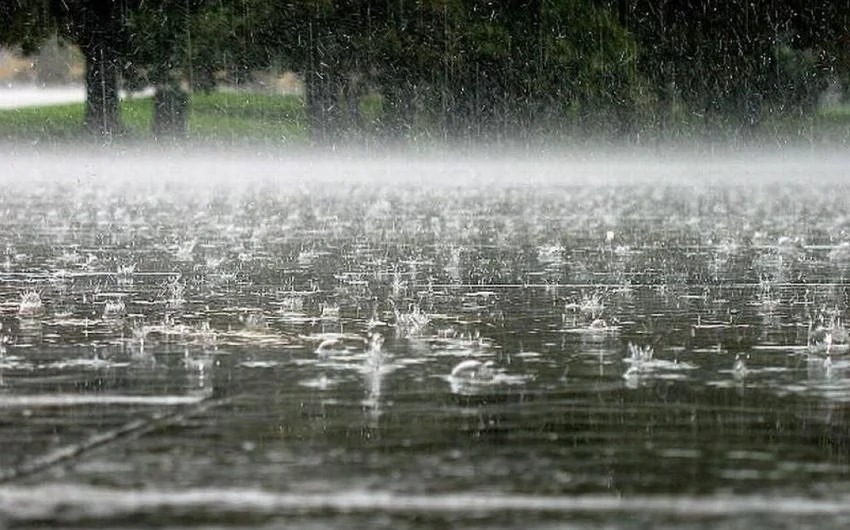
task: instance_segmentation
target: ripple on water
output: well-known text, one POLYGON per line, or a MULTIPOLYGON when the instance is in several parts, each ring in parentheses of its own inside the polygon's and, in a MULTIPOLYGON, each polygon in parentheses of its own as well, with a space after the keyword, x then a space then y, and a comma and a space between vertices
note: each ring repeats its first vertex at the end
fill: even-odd
MULTIPOLYGON (((656 465, 663 467, 661 490, 676 476, 692 477, 700 491, 753 491, 806 491, 815 468, 801 468, 799 481, 787 486, 762 472, 752 490, 748 473, 716 479, 735 466, 710 461, 719 446, 721 457, 758 471, 756 458, 736 458, 777 431, 739 432, 723 424, 730 399, 752 399, 734 425, 780 425, 761 418, 781 414, 762 399, 790 394, 795 438, 775 452, 813 455, 840 466, 841 456, 817 441, 830 434, 830 447, 843 447, 843 433, 824 433, 816 411, 850 399, 846 364, 841 359, 803 361, 808 319, 819 310, 846 314, 846 244, 837 251, 845 206, 822 190, 757 188, 741 193, 697 185, 616 188, 585 181, 564 193, 561 167, 548 186, 469 187, 452 175, 453 188, 404 186, 395 177, 384 189, 375 183, 374 169, 358 169, 361 184, 315 185, 313 166, 298 169, 311 177, 296 186, 253 186, 231 178, 245 167, 242 159, 221 178, 223 190, 210 191, 209 184, 162 186, 139 192, 145 171, 123 162, 127 184, 111 183, 114 168, 100 166, 102 185, 29 188, 17 177, 6 197, 6 272, 0 275, 1 340, 9 339, 6 356, 0 354, 0 380, 6 408, 84 406, 92 403, 182 405, 200 396, 171 396, 176 390, 199 387, 244 395, 245 408, 192 418, 198 428, 155 433, 133 446, 145 466, 146 444, 169 448, 163 470, 181 464, 174 454, 204 453, 187 463, 205 473, 222 444, 256 435, 250 444, 298 448, 310 462, 342 458, 341 474, 382 486, 428 448, 446 445, 480 448, 532 470, 544 451, 557 452, 561 476, 576 477, 585 463, 606 477, 598 484, 623 495, 580 497, 518 497, 497 491, 541 476, 510 476, 496 486, 473 455, 467 493, 408 497, 373 491, 297 497, 298 483, 287 484, 290 493, 235 489, 183 491, 84 489, 84 496, 61 490, 0 489, 0 524, 15 525, 15 510, 35 510, 22 526, 85 516, 96 520, 68 524, 79 527, 131 523, 139 513, 157 522, 229 511, 238 515, 333 510, 466 514, 472 509, 498 518, 505 511, 591 514, 618 524, 633 514, 701 514, 782 513, 782 502, 804 504, 796 498, 689 497, 677 489, 668 497, 635 497, 656 465), (465 359, 496 364, 492 377, 479 381, 447 376, 452 366, 465 359), (626 341, 655 345, 660 355, 635 361, 622 358, 626 341), (510 425, 512 437, 543 427, 553 435, 530 447, 502 436, 510 425), (480 419, 497 409, 507 422, 470 421, 475 438, 455 428, 458 414, 480 419), (676 448, 660 456, 671 459, 707 459, 681 466, 646 455, 672 439, 676 448), (731 351, 753 353, 743 377, 734 370, 731 351), (228 350, 214 362, 185 355, 218 346, 228 350), (38 292, 45 310, 31 311, 20 296, 38 292), (378 353, 366 343, 376 329, 389 341, 378 353), (697 431, 710 450, 681 447, 697 431), (673 423, 681 409, 716 411, 673 423), (351 347, 321 348, 322 342, 349 337, 351 347), (818 241, 776 244, 801 232, 818 241), (450 394, 483 394, 482 399, 457 399, 450 394), (414 401, 416 416, 398 412, 414 401), (281 436, 266 436, 271 425, 281 436)), ((15 434, 2 440, 31 452, 27 431, 45 426, 4 420, 15 434)), ((438 476, 431 491, 451 490, 453 484, 438 476)), ((250 482, 255 485, 250 459, 239 461, 250 482)), ((834 506, 816 499, 817 517, 834 506)), ((494 464, 493 475, 506 476, 512 469, 494 464)), ((838 472, 823 488, 843 485, 838 472)), ((276 179, 282 170, 276 162, 266 176, 276 179)))
POLYGON ((21 394, 0 394, 0 408, 16 408, 61 407, 75 407, 89 405, 137 405, 160 406, 178 406, 195 404, 203 402, 208 396, 202 393, 181 395, 154 395, 150 396, 138 395, 129 395, 101 393, 93 394, 69 394, 56 393, 50 394, 25 395, 21 394))
POLYGON ((100 370, 112 368, 120 368, 130 366, 131 363, 126 361, 118 361, 96 358, 74 358, 45 363, 40 363, 36 365, 36 369, 53 370, 63 370, 79 368, 96 370, 100 370))
POLYGON ((291 514, 301 517, 323 517, 330 513, 345 514, 387 514, 426 517, 476 518, 514 513, 560 516, 591 515, 597 518, 617 520, 624 516, 657 517, 711 518, 717 522, 753 515, 790 518, 814 518, 823 522, 830 518, 850 516, 850 506, 842 499, 836 500, 778 496, 740 495, 724 495, 700 497, 683 496, 597 495, 565 496, 532 496, 503 494, 490 492, 486 494, 464 493, 422 495, 406 495, 383 491, 349 491, 321 493, 274 492, 248 489, 124 490, 68 484, 7 487, 0 492, 0 511, 9 522, 19 525, 40 521, 68 524, 92 523, 96 522, 118 524, 149 515, 160 521, 219 521, 221 517, 236 518, 291 514))
POLYGON ((238 366, 249 368, 256 368, 260 369, 267 368, 273 368, 281 365, 281 361, 258 360, 256 361, 242 361, 238 363, 238 366))
POLYGON ((336 386, 345 381, 330 377, 329 377, 323 374, 317 377, 300 380, 298 384, 304 387, 319 390, 327 390, 336 386))

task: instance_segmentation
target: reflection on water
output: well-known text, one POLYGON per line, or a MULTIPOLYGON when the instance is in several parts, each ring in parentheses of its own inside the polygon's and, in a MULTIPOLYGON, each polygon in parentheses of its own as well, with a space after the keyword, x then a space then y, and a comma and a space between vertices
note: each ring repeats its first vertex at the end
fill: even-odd
MULTIPOLYGON (((574 173, 590 166, 546 167, 534 187, 509 172, 525 166, 411 165, 405 170, 424 178, 387 178, 401 166, 349 163, 353 178, 307 177, 314 165, 286 165, 306 175, 195 183, 165 178, 105 178, 120 167, 95 158, 90 181, 19 179, 0 193, 7 228, 0 237, 0 459, 1 479, 0 511, 10 522, 123 525, 140 517, 162 523, 227 515, 242 523, 425 526, 461 519, 470 525, 509 526, 526 519, 549 525, 569 514, 577 526, 620 525, 625 512, 654 527, 702 526, 723 517, 764 528, 779 513, 801 524, 819 515, 836 527, 848 518, 846 409, 850 400, 850 362, 845 357, 850 229, 841 183, 827 172, 820 188, 775 178, 770 184, 702 179, 694 166, 668 180, 600 179, 587 183, 574 173)), ((145 165, 127 171, 144 176, 145 165)))

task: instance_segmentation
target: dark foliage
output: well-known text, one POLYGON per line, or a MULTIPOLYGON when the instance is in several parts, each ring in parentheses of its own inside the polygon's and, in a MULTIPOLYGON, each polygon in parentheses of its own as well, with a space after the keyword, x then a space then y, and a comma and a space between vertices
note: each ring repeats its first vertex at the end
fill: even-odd
POLYGON ((850 2, 787 0, 402 0, 146 0, 12 0, 0 4, 0 16, 9 22, 0 32, 0 42, 19 45, 28 52, 54 30, 80 47, 86 59, 88 94, 86 124, 103 135, 119 130, 117 91, 120 77, 130 86, 153 85, 173 92, 181 86, 206 91, 221 83, 245 84, 259 71, 296 71, 303 79, 310 126, 315 140, 321 144, 370 135, 392 142, 426 135, 453 141, 472 139, 506 140, 555 135, 574 137, 593 133, 633 140, 645 131, 674 135, 683 122, 706 132, 734 130, 745 134, 759 127, 766 116, 811 114, 826 85, 846 82, 850 47, 847 25, 850 2))

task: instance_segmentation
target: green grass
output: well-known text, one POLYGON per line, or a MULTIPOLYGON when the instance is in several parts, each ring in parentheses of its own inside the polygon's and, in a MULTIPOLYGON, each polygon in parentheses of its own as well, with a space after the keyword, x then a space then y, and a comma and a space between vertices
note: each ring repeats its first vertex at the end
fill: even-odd
POLYGON ((7 140, 35 141, 42 140, 71 140, 78 135, 83 119, 83 104, 64 104, 46 107, 37 107, 0 111, 0 138, 7 140))
MULTIPOLYGON (((303 101, 300 97, 237 93, 216 92, 207 94, 197 93, 192 95, 190 105, 187 140, 215 143, 243 143, 259 141, 265 143, 300 143, 306 140, 306 122, 303 101)), ((0 140, 34 143, 74 143, 86 138, 83 129, 84 103, 78 103, 7 110, 0 110, 0 140)), ((126 99, 120 104, 121 121, 125 130, 124 136, 128 141, 152 139, 151 127, 153 110, 152 97, 126 99)))
MULTIPOLYGON (((191 97, 186 141, 217 145, 304 145, 308 140, 308 128, 303 98, 296 96, 281 96, 251 93, 222 91, 211 93, 195 93, 191 97)), ((0 140, 19 142, 49 144, 71 144, 92 141, 91 137, 83 132, 84 105, 79 103, 0 111, 0 140)), ((813 116, 766 118, 754 133, 751 140, 784 144, 803 143, 850 144, 850 106, 838 106, 824 109, 813 116)), ((143 97, 121 101, 121 119, 125 132, 122 139, 129 141, 151 141, 152 99, 143 97)), ((381 112, 381 96, 369 96, 360 101, 360 112, 366 124, 366 133, 377 131, 381 112)), ((700 138, 699 123, 690 124, 683 118, 677 126, 687 137, 700 138)))
POLYGON ((766 118, 761 124, 758 133, 760 137, 774 140, 787 145, 794 144, 803 144, 812 145, 816 144, 833 145, 845 145, 850 144, 850 108, 842 106, 843 107, 830 107, 819 110, 813 115, 804 115, 793 117, 766 118))
POLYGON ((295 143, 307 141, 306 118, 303 100, 296 96, 278 96, 258 94, 218 92, 214 93, 193 95, 190 105, 190 116, 188 126, 190 139, 209 141, 255 141, 260 140, 271 143, 295 143))

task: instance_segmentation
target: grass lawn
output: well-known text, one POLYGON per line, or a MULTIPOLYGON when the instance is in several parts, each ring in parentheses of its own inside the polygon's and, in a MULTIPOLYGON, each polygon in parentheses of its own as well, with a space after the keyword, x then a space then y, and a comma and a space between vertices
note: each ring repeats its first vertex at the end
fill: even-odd
POLYGON ((303 99, 297 96, 278 96, 258 94, 217 92, 208 94, 194 94, 190 103, 189 138, 205 141, 243 142, 260 140, 270 143, 304 143, 307 139, 306 116, 303 99))
MULTIPOLYGON (((307 140, 306 121, 303 100, 297 96, 279 96, 243 93, 216 92, 207 94, 195 93, 191 98, 188 126, 188 141, 197 141, 209 143, 243 143, 260 141, 269 144, 303 143, 307 140)), ((7 110, 0 110, 0 140, 34 143, 72 143, 86 137, 81 134, 84 111, 84 103, 55 105, 7 110)), ((125 138, 130 141, 150 139, 153 108, 152 97, 142 97, 122 100, 120 108, 122 122, 126 130, 125 138)))
MULTIPOLYGON (((196 93, 191 95, 187 141, 215 145, 305 145, 308 141, 307 120, 303 98, 296 96, 280 96, 254 93, 221 91, 210 93, 196 93)), ((91 137, 82 132, 84 103, 74 103, 0 111, 0 141, 63 145, 91 141, 91 137)), ((850 106, 838 106, 823 109, 813 116, 766 118, 754 135, 745 141, 768 145, 813 144, 850 145, 850 106)), ((130 142, 152 140, 151 128, 153 99, 149 97, 138 97, 121 101, 121 117, 126 133, 122 139, 130 142)), ((367 123, 366 134, 373 130, 379 122, 380 100, 373 97, 363 100, 360 111, 367 123)), ((698 130, 693 130, 693 139, 698 142, 701 137, 698 130)))
POLYGON ((61 104, 52 106, 38 107, 30 107, 18 109, 0 110, 0 139, 6 140, 31 142, 48 141, 64 142, 73 141, 78 135, 83 121, 84 109, 82 104, 61 104))

